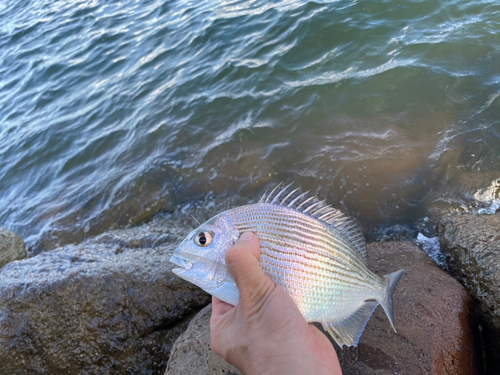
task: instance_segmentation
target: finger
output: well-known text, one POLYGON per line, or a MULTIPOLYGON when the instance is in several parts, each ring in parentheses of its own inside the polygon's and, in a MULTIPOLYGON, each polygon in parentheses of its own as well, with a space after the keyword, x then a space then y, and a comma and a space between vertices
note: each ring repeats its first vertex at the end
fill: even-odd
MULTIPOLYGON (((313 324, 309 322, 309 325, 311 332, 321 344, 320 347, 324 348, 328 348, 328 347, 333 345, 325 334, 324 334, 313 324)), ((333 355, 328 354, 329 362, 328 366, 325 363, 325 367, 328 367, 333 375, 342 375, 342 371, 340 365, 338 357, 336 354, 332 356, 333 355)), ((318 355, 322 355, 319 352, 318 355)))
POLYGON ((323 333, 312 323, 308 323, 308 325, 313 335, 314 336, 322 341, 326 340, 329 341, 328 337, 323 333))
POLYGON ((274 288, 274 282, 264 273, 259 264, 258 259, 260 255, 260 243, 256 235, 251 232, 244 232, 234 246, 227 250, 225 257, 226 264, 238 287, 243 310, 248 309, 261 302, 264 297, 274 288))
POLYGON ((212 312, 210 320, 210 338, 212 350, 219 355, 223 356, 228 343, 227 335, 232 331, 227 327, 231 322, 231 310, 234 311, 235 307, 224 302, 216 297, 212 296, 212 312))
POLYGON ((323 333, 312 323, 308 323, 310 329, 312 334, 321 342, 323 343, 323 345, 333 345, 330 341, 330 339, 323 333))

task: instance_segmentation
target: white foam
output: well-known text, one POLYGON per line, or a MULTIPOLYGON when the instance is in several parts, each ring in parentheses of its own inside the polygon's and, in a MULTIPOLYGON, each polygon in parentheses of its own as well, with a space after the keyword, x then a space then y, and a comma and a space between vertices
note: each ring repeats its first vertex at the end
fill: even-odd
POLYGON ((442 252, 440 246, 439 237, 430 237, 432 238, 427 237, 421 233, 418 233, 417 240, 416 238, 415 243, 423 249, 429 256, 432 259, 440 266, 446 266, 445 262, 446 258, 442 252))
POLYGON ((474 194, 474 197, 480 208, 477 211, 478 214, 494 214, 500 207, 500 179, 492 181, 491 185, 484 189, 481 189, 474 194))

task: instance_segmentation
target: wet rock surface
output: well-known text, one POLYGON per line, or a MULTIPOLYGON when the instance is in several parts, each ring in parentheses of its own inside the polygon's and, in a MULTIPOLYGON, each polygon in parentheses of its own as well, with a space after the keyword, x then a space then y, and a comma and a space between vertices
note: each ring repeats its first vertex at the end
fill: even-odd
POLYGON ((168 261, 173 250, 186 233, 186 225, 177 226, 172 222, 154 221, 147 225, 135 228, 109 232, 80 244, 67 246, 44 253, 32 258, 8 264, 0 270, 0 374, 152 374, 164 372, 173 342, 185 328, 194 313, 209 302, 209 296, 198 288, 178 278, 171 273, 172 266, 168 261))
POLYGON ((25 244, 21 237, 15 233, 9 230, 4 228, 0 228, 0 269, 7 264, 15 260, 19 260, 23 259, 27 257, 27 253, 25 244))
MULTIPOLYGON (((398 333, 394 333, 382 309, 378 307, 367 325, 357 348, 352 347, 341 349, 336 347, 344 375, 355 374, 454 374, 467 375, 476 373, 476 362, 473 343, 473 307, 471 298, 459 283, 436 266, 423 251, 413 244, 408 242, 371 243, 368 247, 368 263, 371 269, 380 274, 386 274, 402 268, 406 268, 406 273, 398 286, 394 295, 394 310, 398 333)), ((210 306, 199 313, 186 330, 175 342, 165 375, 196 374, 240 374, 237 370, 211 351, 209 329, 210 306)))
POLYGON ((481 328, 482 338, 486 360, 485 364, 487 373, 497 373, 500 365, 500 213, 493 215, 459 215, 442 219, 439 225, 439 229, 442 251, 447 257, 449 268, 453 276, 462 283, 475 299, 478 322, 481 328))

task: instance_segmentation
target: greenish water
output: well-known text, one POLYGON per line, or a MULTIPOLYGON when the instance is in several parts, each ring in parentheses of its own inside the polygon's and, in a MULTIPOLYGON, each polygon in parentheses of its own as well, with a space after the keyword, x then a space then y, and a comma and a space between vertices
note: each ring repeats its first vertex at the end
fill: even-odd
POLYGON ((499 206, 500 166, 500 4, 497 0, 402 1, 153 1, 149 0, 99 1, 77 1, 8 0, 0 3, 0 225, 18 232, 37 250, 76 240, 112 227, 138 222, 153 212, 196 204, 216 209, 230 198, 255 199, 267 186, 280 181, 294 181, 357 218, 370 239, 401 235, 414 236, 418 230, 429 229, 437 216, 458 210, 494 212, 499 206))

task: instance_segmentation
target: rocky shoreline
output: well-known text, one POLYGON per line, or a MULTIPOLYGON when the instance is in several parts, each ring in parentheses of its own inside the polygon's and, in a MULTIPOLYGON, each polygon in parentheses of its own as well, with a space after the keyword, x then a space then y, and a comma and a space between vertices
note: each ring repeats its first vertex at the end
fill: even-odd
POLYGON ((185 227, 169 221, 154 220, 150 224, 134 228, 111 231, 76 245, 70 245, 39 254, 35 257, 9 263, 0 270, 0 365, 0 374, 159 374, 165 370, 173 342, 185 328, 191 317, 210 301, 210 296, 198 288, 176 277, 171 271, 173 267, 169 259, 174 248, 185 235, 185 227))
MULTIPOLYGON (((394 312, 398 332, 394 333, 382 309, 377 308, 364 330, 358 346, 340 349, 334 342, 344 375, 355 374, 458 374, 466 375, 475 373, 476 362, 473 341, 469 339, 473 331, 473 314, 472 300, 460 284, 436 266, 423 251, 410 242, 394 242, 369 244, 367 249, 368 261, 372 270, 380 274, 386 274, 397 269, 405 268, 406 272, 394 296, 394 312)), ((165 375, 241 374, 210 350, 209 322, 211 310, 209 306, 199 313, 175 343, 165 375)))
MULTIPOLYGON (((171 274, 172 265, 168 261, 172 252, 190 229, 184 221, 158 214, 151 222, 137 227, 110 231, 76 245, 68 245, 26 259, 26 250, 16 237, 5 231, 0 232, 0 263, 0 293, 0 374, 164 374, 239 374, 236 370, 210 351, 208 324, 210 295, 171 274)), ((407 273, 395 293, 395 316, 398 333, 393 332, 384 314, 378 308, 368 324, 357 348, 337 349, 344 374, 464 374, 488 373, 498 365, 500 328, 500 214, 483 216, 463 215, 443 218, 439 225, 441 244, 453 277, 436 266, 424 252, 411 242, 399 241, 369 244, 369 267, 382 275, 406 267, 407 273)))

